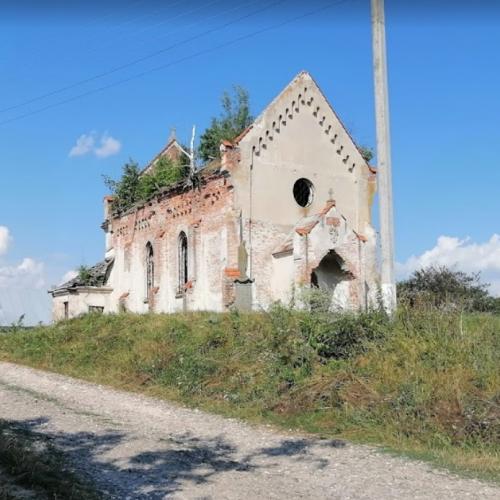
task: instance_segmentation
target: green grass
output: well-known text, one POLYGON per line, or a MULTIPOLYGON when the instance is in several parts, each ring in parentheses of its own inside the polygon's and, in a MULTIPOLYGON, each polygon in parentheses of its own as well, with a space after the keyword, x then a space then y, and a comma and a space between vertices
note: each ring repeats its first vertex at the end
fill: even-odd
POLYGON ((34 494, 34 498, 41 498, 77 500, 95 500, 101 498, 88 482, 84 481, 69 469, 63 454, 49 443, 46 437, 23 428, 11 422, 0 420, 0 498, 21 498, 21 492, 34 494))
POLYGON ((500 317, 486 314, 463 315, 430 311, 400 310, 393 323, 376 313, 359 316, 300 313, 277 307, 269 313, 236 314, 195 313, 180 315, 91 315, 50 326, 0 336, 0 359, 18 362, 129 390, 145 393, 225 415, 297 429, 325 436, 343 437, 358 442, 375 444, 392 451, 423 459, 480 477, 500 480, 500 317))

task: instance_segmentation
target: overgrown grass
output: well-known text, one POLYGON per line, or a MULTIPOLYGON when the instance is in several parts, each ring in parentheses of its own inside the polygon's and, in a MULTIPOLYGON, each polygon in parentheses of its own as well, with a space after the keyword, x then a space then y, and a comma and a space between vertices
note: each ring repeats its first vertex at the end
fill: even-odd
POLYGON ((23 498, 27 495, 32 494, 29 498, 37 498, 79 500, 95 500, 101 498, 91 486, 80 478, 68 468, 63 454, 52 446, 44 436, 29 431, 11 422, 0 420, 0 498, 8 499, 23 498))
POLYGON ((237 314, 196 313, 181 315, 92 315, 46 327, 0 336, 0 358, 153 395, 224 414, 330 436, 340 436, 359 442, 378 444, 391 450, 423 458, 479 476, 500 479, 500 317, 486 314, 463 315, 433 311, 400 310, 392 323, 378 312, 357 316, 296 312, 277 306, 269 313, 237 314))

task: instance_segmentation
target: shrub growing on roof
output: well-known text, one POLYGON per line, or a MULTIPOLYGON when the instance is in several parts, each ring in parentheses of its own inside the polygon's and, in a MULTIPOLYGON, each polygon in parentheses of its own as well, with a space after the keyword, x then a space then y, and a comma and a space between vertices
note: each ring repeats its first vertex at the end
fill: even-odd
POLYGON ((134 161, 130 159, 123 167, 121 179, 115 180, 106 176, 104 178, 105 183, 114 197, 113 208, 116 212, 121 212, 126 210, 139 201, 143 201, 148 199, 162 188, 172 185, 184 179, 188 174, 188 168, 184 159, 174 160, 164 156, 159 158, 150 171, 146 173, 141 174, 138 164, 134 161))

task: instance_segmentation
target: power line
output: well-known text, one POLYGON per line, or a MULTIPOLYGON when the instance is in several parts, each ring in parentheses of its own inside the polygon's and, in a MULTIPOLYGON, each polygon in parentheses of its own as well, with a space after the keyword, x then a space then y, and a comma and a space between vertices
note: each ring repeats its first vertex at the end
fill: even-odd
MULTIPOLYGON (((11 110, 20 108, 32 103, 58 94, 112 74, 167 52, 178 47, 208 35, 215 32, 260 13, 284 2, 286 0, 279 0, 262 8, 242 16, 234 20, 225 23, 217 27, 208 30, 180 41, 136 59, 87 78, 74 83, 37 96, 17 104, 0 109, 0 113, 4 113, 11 110)), ((191 23, 191 26, 199 23, 191 23)), ((235 9, 233 8, 228 11, 235 9)))
MULTIPOLYGON (((131 38, 148 31, 168 22, 171 22, 177 19, 207 8, 224 0, 214 0, 207 3, 203 3, 201 6, 178 13, 173 16, 167 18, 158 23, 154 23, 136 31, 130 32, 123 32, 119 33, 111 40, 104 44, 90 49, 86 53, 90 54, 98 52, 101 53, 103 49, 106 49, 115 45, 123 40, 131 38)), ((179 0, 171 4, 163 5, 161 9, 157 10, 152 14, 147 14, 146 17, 151 17, 153 15, 168 8, 170 9, 179 5, 180 4, 186 4, 185 0, 179 0)), ((144 15, 119 24, 122 26, 125 24, 129 24, 137 20, 145 17, 144 15)), ((179 30, 174 30, 175 32, 179 30)))
MULTIPOLYGON (((101 16, 97 16, 91 19, 89 23, 86 24, 87 31, 91 26, 96 25, 98 21, 102 21, 113 15, 116 17, 116 9, 113 9, 106 14, 101 16)), ((116 30, 116 28, 127 24, 143 17, 143 15, 129 19, 123 20, 116 25, 111 28, 116 30)), ((127 4, 122 7, 123 10, 126 10, 130 7, 135 6, 139 4, 144 2, 146 0, 135 0, 127 4)), ((30 47, 30 56, 41 56, 46 50, 33 50, 33 47, 30 47)), ((13 79, 11 75, 6 77, 2 76, 0 82, 12 81, 13 79)), ((93 49, 84 51, 87 53, 95 52, 102 47, 94 47, 93 49)), ((83 43, 87 43, 91 40, 95 40, 95 36, 90 39, 83 40, 83 43)), ((72 54, 71 56, 63 57, 63 60, 68 60, 74 56, 72 54)), ((179 4, 184 0, 179 0, 179 4)))
POLYGON ((251 38, 272 30, 277 29, 286 25, 332 8, 336 6, 352 0, 340 0, 337 2, 331 3, 305 13, 271 25, 214 46, 194 53, 175 60, 136 74, 131 76, 85 92, 69 98, 12 118, 7 120, 1 121, 0 125, 4 125, 45 111, 66 104, 95 93, 101 92, 158 71, 165 69, 206 54, 214 52, 221 49, 251 38))

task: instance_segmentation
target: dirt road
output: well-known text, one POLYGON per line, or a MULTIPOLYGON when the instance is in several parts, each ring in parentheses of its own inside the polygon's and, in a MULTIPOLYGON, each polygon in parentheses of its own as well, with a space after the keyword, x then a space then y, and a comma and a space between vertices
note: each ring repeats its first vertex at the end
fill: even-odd
POLYGON ((53 444, 64 451, 76 470, 93 481, 106 498, 132 499, 139 498, 157 499, 166 497, 188 499, 322 499, 500 499, 500 488, 474 480, 461 478, 432 469, 429 465, 383 454, 367 447, 280 433, 265 427, 254 427, 238 421, 183 408, 161 401, 110 389, 62 376, 7 363, 0 363, 0 418, 16 421, 29 429, 49 436, 53 444))

